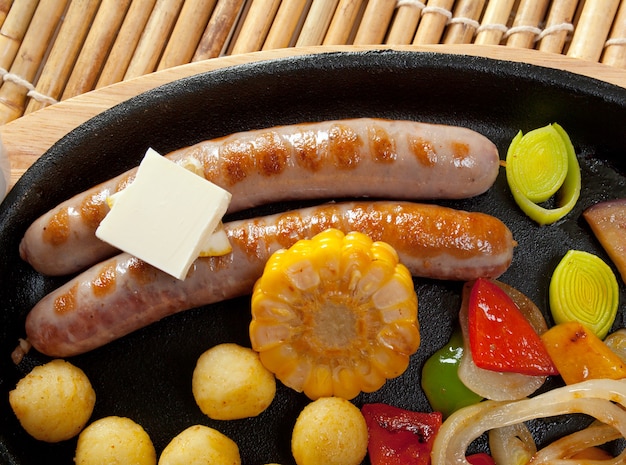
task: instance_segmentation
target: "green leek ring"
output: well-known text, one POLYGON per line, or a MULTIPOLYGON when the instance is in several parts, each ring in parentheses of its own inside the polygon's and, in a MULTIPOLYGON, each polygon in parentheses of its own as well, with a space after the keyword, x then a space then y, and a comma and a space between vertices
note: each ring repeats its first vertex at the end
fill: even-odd
POLYGON ((619 292, 617 280, 611 268, 599 257, 587 252, 576 250, 569 250, 555 269, 549 285, 549 300, 551 313, 556 324, 572 321, 576 321, 583 324, 601 339, 605 338, 611 328, 616 317, 619 303, 619 292))
POLYGON ((580 167, 570 138, 560 125, 556 123, 531 131, 524 135, 520 131, 510 144, 506 159, 506 169, 507 181, 515 201, 524 213, 541 225, 554 223, 572 210, 580 195, 581 183, 580 167), (537 204, 548 199, 557 192, 559 207, 552 209, 545 208, 537 204), (543 162, 549 167, 540 166, 543 162))

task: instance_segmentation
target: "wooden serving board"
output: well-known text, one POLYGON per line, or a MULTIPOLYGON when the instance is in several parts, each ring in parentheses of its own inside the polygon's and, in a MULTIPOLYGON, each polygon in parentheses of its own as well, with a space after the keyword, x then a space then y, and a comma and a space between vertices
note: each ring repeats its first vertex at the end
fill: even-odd
POLYGON ((626 70, 598 63, 530 49, 519 49, 503 46, 465 45, 448 45, 437 44, 428 46, 328 46, 296 47, 233 55, 187 64, 160 71, 98 89, 60 102, 24 116, 0 127, 0 135, 9 155, 11 163, 11 186, 13 186, 30 165, 49 149, 53 144, 77 126, 103 111, 136 95, 167 83, 186 77, 220 68, 266 60, 311 54, 389 49, 402 51, 431 52, 478 56, 502 60, 506 60, 559 69, 602 80, 626 88, 626 70))

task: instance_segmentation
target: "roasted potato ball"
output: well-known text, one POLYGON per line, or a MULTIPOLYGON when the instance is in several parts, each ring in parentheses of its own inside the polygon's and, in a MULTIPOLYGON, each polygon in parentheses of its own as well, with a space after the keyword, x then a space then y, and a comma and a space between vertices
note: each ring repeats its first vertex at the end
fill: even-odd
POLYGON ((166 446, 161 455, 158 464, 163 465, 240 465, 241 461, 238 447, 236 443, 220 432, 212 428, 202 425, 194 425, 181 432, 166 446))
POLYGON ((251 349, 243 347, 233 343, 225 343, 213 347, 202 354, 199 358, 192 377, 192 391, 197 404, 203 413, 213 419, 226 420, 238 419, 256 416, 262 412, 271 404, 276 392, 276 382, 273 374, 268 371, 261 363, 258 354, 251 349))
POLYGON ((148 434, 141 426, 129 418, 116 416, 110 416, 99 419, 87 426, 79 435, 74 462, 78 465, 99 465, 103 464, 114 465, 156 465, 156 451, 148 434))
POLYGON ((305 407, 297 418, 292 434, 292 453, 298 465, 357 465, 362 462, 367 452, 368 434, 366 423, 359 409, 349 401, 338 397, 324 397, 316 400, 305 407))
POLYGON ((69 439, 79 434, 88 421, 92 414, 96 397, 95 393, 89 380, 81 369, 63 360, 58 359, 36 367, 16 384, 16 388, 9 393, 9 402, 16 416, 25 430, 31 435, 37 439, 48 442, 57 442, 69 439))

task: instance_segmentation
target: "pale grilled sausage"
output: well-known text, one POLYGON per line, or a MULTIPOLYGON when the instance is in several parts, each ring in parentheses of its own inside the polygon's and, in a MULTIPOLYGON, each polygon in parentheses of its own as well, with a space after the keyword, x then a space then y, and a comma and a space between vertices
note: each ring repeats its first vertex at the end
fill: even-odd
MULTIPOLYGON (((284 126, 235 134, 175 151, 166 156, 179 161, 191 157, 199 162, 206 178, 230 192, 232 197, 229 213, 264 204, 288 200, 357 198, 362 197, 411 200, 468 198, 483 193, 494 183, 499 171, 499 155, 496 146, 484 136, 465 128, 415 122, 363 118, 284 126)), ((20 245, 20 255, 38 271, 47 275, 63 275, 77 272, 115 253, 112 247, 96 238, 95 231, 108 211, 106 197, 125 187, 134 178, 134 169, 66 201, 34 222, 27 231, 20 245)))
POLYGON ((515 243, 509 229, 498 219, 487 214, 467 212, 428 204, 385 202, 358 203, 352 202, 323 205, 254 219, 225 223, 233 249, 227 256, 197 259, 185 280, 178 280, 125 253, 93 266, 41 300, 30 312, 26 321, 27 338, 36 349, 50 356, 65 357, 89 351, 172 314, 188 309, 221 301, 250 293, 271 253, 281 248, 289 247, 299 239, 312 236, 332 226, 345 232, 358 231, 368 234, 373 240, 383 240, 396 248, 401 260, 415 276, 456 280, 469 280, 481 277, 497 277, 507 269, 511 262, 515 243))

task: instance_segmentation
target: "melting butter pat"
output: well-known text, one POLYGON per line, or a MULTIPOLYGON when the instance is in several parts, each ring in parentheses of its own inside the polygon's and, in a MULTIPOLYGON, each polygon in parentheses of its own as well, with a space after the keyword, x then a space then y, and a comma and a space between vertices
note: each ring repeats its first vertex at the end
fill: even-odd
POLYGON ((132 183, 109 199, 111 209, 96 230, 97 237, 119 249, 129 253, 179 279, 185 278, 194 260, 200 256, 216 255, 230 251, 230 244, 221 223, 231 199, 231 194, 227 191, 162 156, 152 149, 148 149, 132 183))

